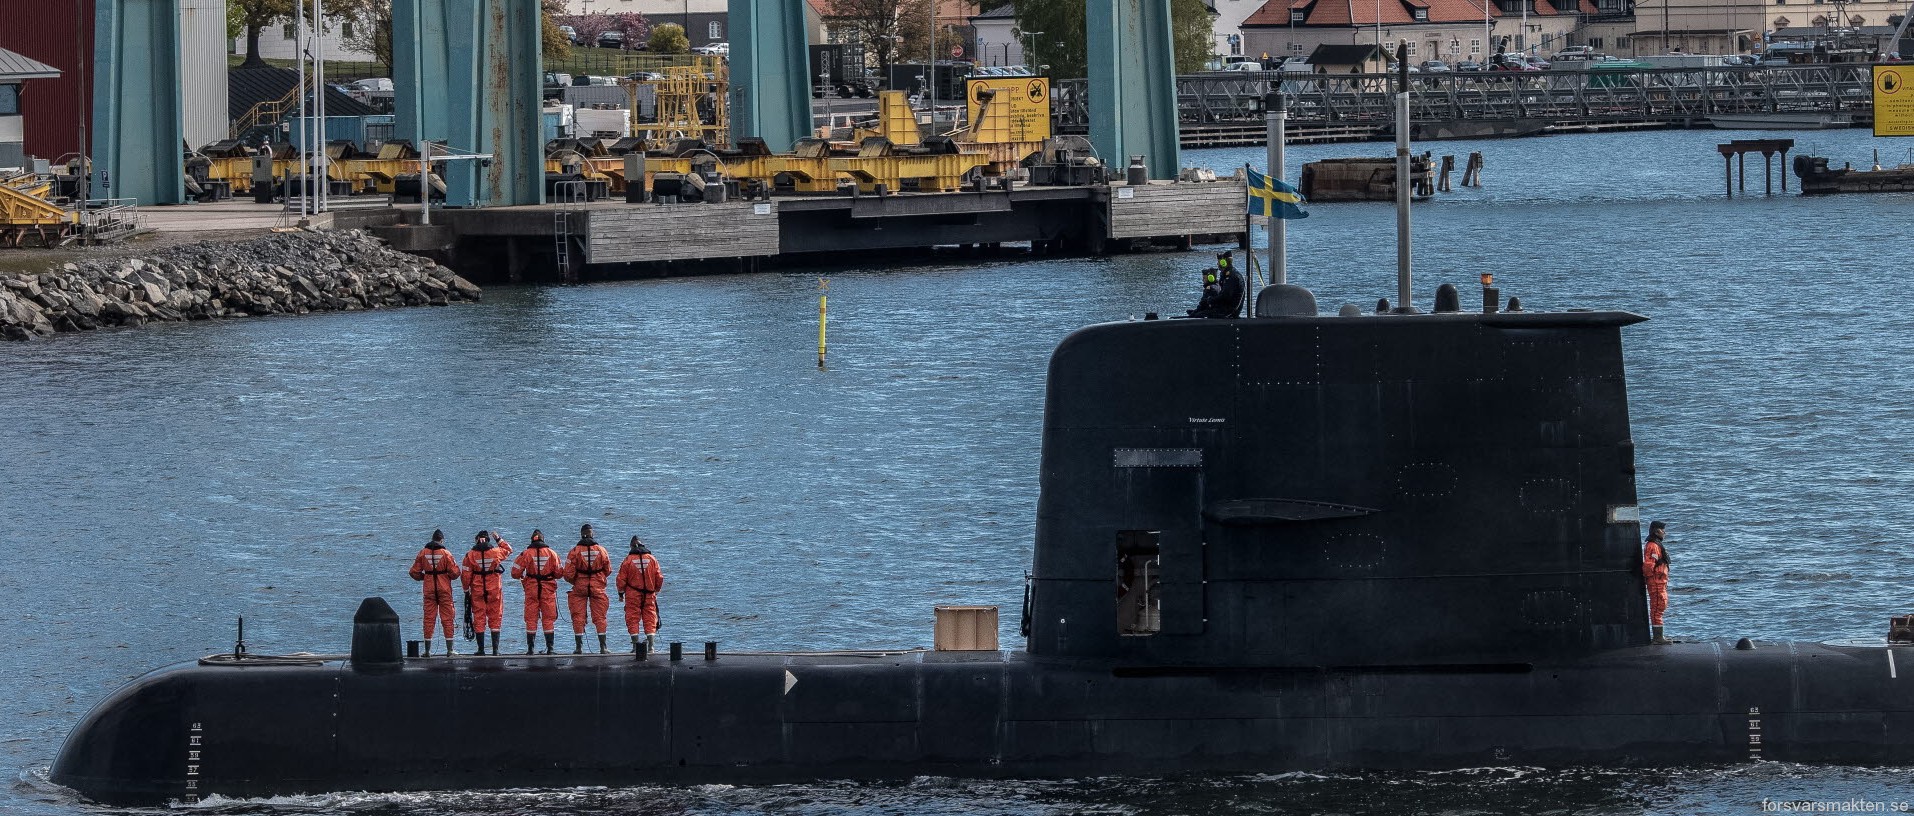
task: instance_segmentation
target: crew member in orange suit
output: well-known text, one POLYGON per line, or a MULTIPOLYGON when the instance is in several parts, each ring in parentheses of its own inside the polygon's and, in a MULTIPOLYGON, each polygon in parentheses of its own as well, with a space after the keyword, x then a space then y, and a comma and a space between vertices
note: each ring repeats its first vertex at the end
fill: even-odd
POLYGON ((662 572, 657 560, 636 535, 630 539, 630 551, 617 572, 616 587, 624 607, 625 619, 635 654, 639 649, 641 641, 650 649, 653 636, 660 627, 656 595, 662 586, 662 572))
POLYGON ((511 571, 511 577, 520 580, 524 593, 524 617, 528 655, 534 653, 534 641, 541 624, 544 637, 544 654, 552 654, 555 634, 557 582, 562 570, 562 561, 558 554, 547 545, 541 531, 534 530, 527 550, 518 556, 511 571))
POLYGON ((434 530, 431 540, 417 554, 408 573, 412 579, 423 583, 425 656, 430 657, 435 624, 442 624, 446 645, 446 655, 453 655, 453 637, 456 617, 453 581, 460 575, 460 564, 443 543, 444 537, 442 530, 434 530))
POLYGON ((1642 572, 1648 592, 1652 642, 1656 645, 1667 645, 1671 642, 1664 636, 1664 617, 1668 604, 1667 588, 1669 573, 1669 559, 1665 541, 1666 525, 1663 521, 1653 521, 1650 525, 1648 537, 1643 548, 1642 572))
POLYGON ((608 551, 594 540, 591 524, 581 526, 580 540, 568 553, 562 576, 573 585, 568 594, 568 604, 575 635, 575 654, 582 653, 587 608, 596 627, 601 654, 607 652, 607 616, 609 601, 605 588, 611 569, 608 551))
POLYGON ((498 654, 499 630, 502 626, 503 612, 502 577, 513 548, 501 537, 496 540, 485 530, 475 535, 475 543, 463 559, 462 581, 469 598, 468 604, 472 613, 473 627, 478 639, 477 655, 485 655, 485 634, 490 633, 492 653, 498 654))

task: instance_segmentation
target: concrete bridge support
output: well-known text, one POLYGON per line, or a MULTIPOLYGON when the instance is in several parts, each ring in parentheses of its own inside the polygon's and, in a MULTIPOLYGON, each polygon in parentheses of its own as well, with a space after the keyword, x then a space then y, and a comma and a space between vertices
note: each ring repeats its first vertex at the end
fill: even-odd
POLYGON ((1173 179, 1179 171, 1178 104, 1175 92, 1175 62, 1169 0, 1092 0, 1093 4, 1105 6, 1106 14, 1089 13, 1087 21, 1091 140, 1103 161, 1120 172, 1131 156, 1142 155, 1152 179, 1173 179))
POLYGON ((804 4, 799 0, 729 0, 728 11, 733 43, 730 78, 733 97, 731 120, 734 142, 739 137, 755 136, 763 138, 773 151, 789 151, 797 139, 810 135, 812 127, 811 78, 804 24, 804 4))
POLYGON ((489 161, 453 161, 446 165, 447 206, 476 207, 543 203, 544 163, 540 107, 542 83, 540 3, 536 0, 393 0, 393 51, 397 137, 419 143, 422 138, 443 142, 455 153, 492 154, 489 161))
POLYGON ((92 148, 93 174, 90 197, 134 199, 142 206, 184 203, 183 137, 179 50, 181 38, 178 0, 96 0, 92 148))

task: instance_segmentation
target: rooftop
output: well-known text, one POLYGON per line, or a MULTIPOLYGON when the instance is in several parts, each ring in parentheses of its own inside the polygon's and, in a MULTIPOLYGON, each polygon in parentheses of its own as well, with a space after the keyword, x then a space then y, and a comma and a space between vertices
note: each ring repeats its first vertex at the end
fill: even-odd
POLYGON ((57 78, 61 73, 58 69, 10 50, 0 48, 0 80, 16 80, 50 78, 57 78))

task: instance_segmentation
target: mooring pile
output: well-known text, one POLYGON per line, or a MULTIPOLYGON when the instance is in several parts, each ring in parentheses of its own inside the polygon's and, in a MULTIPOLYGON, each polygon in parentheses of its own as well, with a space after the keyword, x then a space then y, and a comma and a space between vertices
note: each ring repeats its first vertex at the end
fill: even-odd
POLYGON ((430 260, 396 251, 363 230, 335 231, 278 233, 245 242, 168 247, 144 258, 74 261, 40 274, 0 277, 0 336, 18 340, 61 332, 169 321, 430 305, 479 300, 479 287, 430 260))

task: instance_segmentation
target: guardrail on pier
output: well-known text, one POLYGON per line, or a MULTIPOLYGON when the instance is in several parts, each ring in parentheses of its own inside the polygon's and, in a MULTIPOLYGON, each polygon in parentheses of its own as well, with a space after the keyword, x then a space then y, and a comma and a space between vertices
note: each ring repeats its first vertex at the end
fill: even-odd
MULTIPOLYGON (((1859 124, 1872 120, 1871 71, 1868 64, 1828 64, 1751 68, 1501 71, 1411 74, 1411 115, 1417 124, 1474 120, 1539 119, 1556 126, 1634 122, 1692 124, 1714 115, 1790 112, 1846 112, 1859 124)), ((1177 78, 1180 119, 1184 127, 1262 122, 1262 97, 1278 82, 1286 97, 1291 127, 1382 125, 1392 120, 1392 74, 1283 74, 1279 73, 1190 74, 1177 78)), ((1060 132, 1083 132, 1089 126, 1085 80, 1062 80, 1053 85, 1055 123, 1060 132)))

